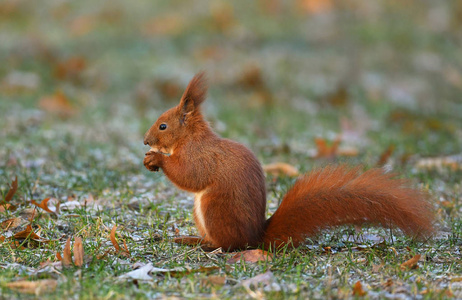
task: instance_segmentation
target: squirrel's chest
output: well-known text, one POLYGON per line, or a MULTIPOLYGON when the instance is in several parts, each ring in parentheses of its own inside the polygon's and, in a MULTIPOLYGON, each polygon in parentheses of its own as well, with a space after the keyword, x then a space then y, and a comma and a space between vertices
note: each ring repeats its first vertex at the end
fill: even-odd
POLYGON ((194 213, 196 225, 199 231, 202 236, 207 235, 207 231, 206 230, 204 213, 203 208, 202 198, 205 192, 206 191, 200 191, 202 192, 195 193, 194 208, 194 213))

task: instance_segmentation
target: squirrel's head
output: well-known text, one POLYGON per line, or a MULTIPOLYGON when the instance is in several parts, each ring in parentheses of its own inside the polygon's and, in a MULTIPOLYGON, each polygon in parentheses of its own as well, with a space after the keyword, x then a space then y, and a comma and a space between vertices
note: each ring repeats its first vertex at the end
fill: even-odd
POLYGON ((173 154, 175 148, 181 143, 200 131, 205 122, 200 111, 200 104, 205 100, 207 89, 205 74, 202 72, 195 75, 188 85, 180 101, 179 105, 170 109, 163 113, 146 133, 144 137, 144 144, 151 147, 151 151, 169 155, 173 154))

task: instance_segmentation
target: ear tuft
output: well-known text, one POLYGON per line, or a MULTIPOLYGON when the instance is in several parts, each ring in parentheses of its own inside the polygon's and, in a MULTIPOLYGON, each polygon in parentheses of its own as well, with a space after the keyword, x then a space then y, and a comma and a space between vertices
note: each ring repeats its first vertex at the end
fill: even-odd
POLYGON ((201 103, 205 100, 207 92, 208 87, 207 86, 207 82, 205 72, 198 72, 192 79, 189 83, 182 97, 179 105, 182 109, 183 113, 188 113, 193 111, 194 109, 199 107, 201 103))

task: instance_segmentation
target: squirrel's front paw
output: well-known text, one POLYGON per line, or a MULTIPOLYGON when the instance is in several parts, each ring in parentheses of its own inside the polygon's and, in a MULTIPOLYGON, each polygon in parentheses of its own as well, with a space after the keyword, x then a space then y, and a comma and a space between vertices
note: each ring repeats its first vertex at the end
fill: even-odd
POLYGON ((151 152, 147 152, 144 159, 144 166, 149 170, 155 172, 159 171, 159 166, 160 162, 156 154, 151 152))

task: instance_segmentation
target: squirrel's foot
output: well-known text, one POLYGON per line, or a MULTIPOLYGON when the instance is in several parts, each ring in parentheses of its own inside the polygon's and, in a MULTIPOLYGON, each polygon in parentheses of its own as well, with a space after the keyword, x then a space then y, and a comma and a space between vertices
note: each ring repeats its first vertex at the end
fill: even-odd
POLYGON ((208 251, 212 251, 218 248, 219 247, 214 246, 210 243, 206 241, 203 237, 195 236, 179 236, 175 238, 174 237, 173 241, 178 244, 186 245, 191 246, 198 246, 200 245, 203 250, 208 251))

